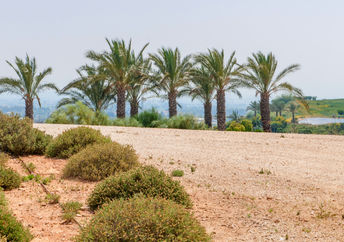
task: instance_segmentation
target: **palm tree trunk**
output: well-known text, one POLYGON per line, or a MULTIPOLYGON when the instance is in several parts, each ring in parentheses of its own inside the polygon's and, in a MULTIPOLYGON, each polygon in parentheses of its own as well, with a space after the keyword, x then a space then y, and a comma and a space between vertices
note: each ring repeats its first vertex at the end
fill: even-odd
POLYGON ((261 96, 260 108, 261 112, 261 119, 264 133, 265 132, 271 132, 270 121, 270 113, 269 94, 267 93, 262 93, 261 96))
POLYGON ((210 129, 212 126, 212 112, 211 114, 212 107, 212 103, 210 101, 206 101, 204 104, 204 117, 205 123, 210 129))
POLYGON ((139 104, 138 103, 135 99, 134 101, 130 102, 130 117, 134 117, 134 116, 138 115, 139 104))
POLYGON ((292 112, 292 123, 295 123, 295 114, 296 113, 292 112))
POLYGON ((225 130, 226 126, 225 121, 226 123, 226 119, 225 102, 225 91, 223 90, 218 90, 217 93, 217 122, 218 130, 225 130))
POLYGON ((278 112, 277 110, 275 116, 278 117, 278 112))
POLYGON ((125 85, 118 84, 117 86, 116 84, 117 98, 117 118, 125 118, 125 114, 126 98, 126 90, 124 86, 125 85))
POLYGON ((255 118, 257 115, 257 111, 255 109, 254 114, 255 118))
POLYGON ((168 93, 169 107, 169 118, 173 117, 173 116, 177 115, 177 107, 176 96, 176 92, 174 91, 172 91, 168 93))
POLYGON ((26 100, 25 98, 25 117, 27 117, 31 119, 32 121, 33 119, 33 100, 31 98, 27 98, 26 100))

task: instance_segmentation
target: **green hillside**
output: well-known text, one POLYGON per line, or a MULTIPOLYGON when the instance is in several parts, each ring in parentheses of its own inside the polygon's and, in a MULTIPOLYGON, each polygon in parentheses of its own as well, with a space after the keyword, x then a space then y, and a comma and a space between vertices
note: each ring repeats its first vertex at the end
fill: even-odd
POLYGON ((338 111, 340 110, 344 111, 344 99, 325 99, 323 100, 309 101, 309 108, 310 106, 309 114, 303 107, 299 107, 297 111, 296 115, 300 117, 329 117, 338 116, 338 111))

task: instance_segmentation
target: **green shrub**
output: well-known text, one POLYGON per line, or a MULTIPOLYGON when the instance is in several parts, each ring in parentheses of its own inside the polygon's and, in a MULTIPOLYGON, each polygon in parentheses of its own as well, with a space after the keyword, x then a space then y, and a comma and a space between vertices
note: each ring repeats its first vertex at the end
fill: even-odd
POLYGON ((275 118, 275 120, 270 123, 272 133, 273 132, 279 132, 277 133, 285 132, 286 126, 287 128, 287 123, 284 117, 280 116, 279 116, 275 118))
POLYGON ((52 137, 32 127, 32 120, 26 118, 22 119, 17 115, 12 114, 8 115, 2 114, 0 111, 0 150, 14 155, 40 154, 44 154, 47 145, 51 141, 52 137))
POLYGON ((137 156, 134 149, 129 145, 124 146, 114 142, 113 143, 101 144, 97 144, 89 146, 85 149, 74 155, 69 159, 67 164, 63 172, 63 177, 68 178, 79 178, 85 180, 94 181, 98 181, 112 175, 114 175, 122 171, 126 171, 130 169, 139 165, 137 156))
POLYGON ((10 158, 6 153, 4 153, 0 152, 0 166, 3 165, 5 165, 10 158))
POLYGON ((61 204, 61 205, 63 212, 62 218, 68 223, 72 221, 75 217, 80 209, 81 209, 82 205, 82 204, 76 201, 70 201, 72 202, 68 202, 61 204))
POLYGON ((11 190, 19 187, 21 182, 21 178, 19 174, 13 170, 9 168, 5 168, 4 166, 0 166, 0 187, 5 190, 11 190))
POLYGON ((4 196, 4 194, 0 189, 0 240, 3 241, 2 239, 5 238, 4 242, 5 241, 14 241, 27 242, 31 240, 32 236, 29 231, 25 228, 24 228, 22 224, 16 220, 16 219, 8 209, 7 207, 7 203, 4 196))
POLYGON ((111 142, 111 139, 102 135, 100 131, 91 128, 85 127, 79 127, 64 131, 63 133, 58 136, 48 145, 46 153, 47 157, 68 158, 83 149, 88 145, 99 143, 107 143, 111 142))
POLYGON ((176 116, 171 117, 173 118, 168 119, 167 124, 168 128, 187 129, 202 130, 207 129, 207 126, 202 122, 198 122, 194 116, 192 115, 180 115, 176 116))
POLYGON ((178 181, 173 181, 170 176, 167 175, 163 172, 151 166, 144 166, 132 170, 106 179, 97 185, 88 200, 88 204, 91 209, 94 210, 106 203, 112 200, 122 198, 127 199, 132 197, 136 194, 140 193, 146 196, 153 197, 160 197, 174 201, 187 207, 191 207, 192 204, 188 194, 178 181))
POLYGON ((232 121, 229 126, 226 130, 229 131, 245 131, 245 126, 238 122, 234 121, 232 121))
POLYGON ((245 127, 245 131, 251 131, 253 130, 253 126, 252 121, 245 119, 241 121, 241 124, 245 127))
POLYGON ((58 203, 60 199, 60 195, 59 195, 55 193, 48 193, 45 198, 45 201, 49 204, 56 204, 58 203))
POLYGON ((184 171, 180 170, 173 170, 171 174, 173 177, 180 177, 184 176, 184 171))
POLYGON ((199 223, 184 207, 171 201, 160 198, 146 198, 141 196, 137 196, 129 200, 122 199, 113 201, 99 210, 90 222, 81 232, 76 240, 84 242, 87 241, 210 241, 210 237, 206 233, 205 229, 199 223))
POLYGON ((116 118, 118 119, 114 119, 112 122, 113 125, 116 126, 134 127, 140 127, 142 126, 137 119, 133 118, 116 118))
POLYGON ((138 115, 137 120, 145 127, 154 127, 152 123, 155 121, 160 120, 161 120, 161 116, 158 111, 153 108, 150 110, 146 110, 142 112, 138 115))

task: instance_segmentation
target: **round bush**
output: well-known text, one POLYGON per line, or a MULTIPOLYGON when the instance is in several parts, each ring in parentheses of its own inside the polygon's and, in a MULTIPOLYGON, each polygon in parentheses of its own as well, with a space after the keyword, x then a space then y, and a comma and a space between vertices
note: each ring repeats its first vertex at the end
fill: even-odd
POLYGON ((10 157, 5 153, 0 152, 0 166, 3 165, 5 165, 9 159, 10 157))
POLYGON ((63 133, 58 136, 48 145, 46 153, 47 157, 68 158, 72 156, 72 155, 77 153, 88 145, 95 144, 103 143, 107 143, 111 142, 111 139, 102 135, 100 131, 91 128, 85 127, 79 127, 64 131, 63 133))
POLYGON ((5 190, 11 190, 19 187, 21 182, 21 178, 19 174, 13 170, 9 168, 5 168, 4 166, 0 166, 0 187, 4 189, 5 190))
POLYGON ((199 223, 183 206, 172 201, 159 198, 146 198, 141 196, 126 200, 122 199, 113 201, 98 211, 90 222, 81 232, 76 241, 166 241, 210 241, 210 237, 206 233, 205 229, 199 223))
POLYGON ((180 185, 179 181, 172 180, 171 177, 151 166, 143 166, 118 175, 110 177, 106 179, 97 185, 88 200, 88 204, 91 209, 94 210, 106 203, 112 200, 121 198, 126 199, 130 198, 139 193, 151 197, 160 197, 174 201, 187 207, 191 207, 192 204, 190 199, 184 188, 180 185))
POLYGON ((97 144, 89 146, 83 150, 78 153, 74 155, 69 159, 67 164, 63 172, 63 176, 66 178, 79 178, 84 180, 93 181, 98 181, 112 175, 114 175, 122 171, 126 171, 139 165, 137 156, 134 149, 130 146, 126 145, 124 146, 114 142, 110 143, 102 144, 97 144))
POLYGON ((245 119, 241 121, 241 124, 245 127, 245 131, 251 131, 253 130, 253 126, 252 121, 245 119))
POLYGON ((27 242, 31 240, 32 236, 29 231, 25 228, 24 228, 22 224, 16 220, 16 219, 8 209, 7 206, 3 192, 2 192, 0 188, 0 241, 14 241, 27 242))
POLYGON ((44 154, 47 145, 51 141, 52 137, 32 127, 32 120, 26 118, 22 119, 19 115, 5 115, 0 112, 0 150, 15 155, 40 154, 44 154))
POLYGON ((235 121, 233 121, 233 123, 232 121, 227 129, 227 131, 245 131, 245 126, 240 123, 239 123, 235 121))

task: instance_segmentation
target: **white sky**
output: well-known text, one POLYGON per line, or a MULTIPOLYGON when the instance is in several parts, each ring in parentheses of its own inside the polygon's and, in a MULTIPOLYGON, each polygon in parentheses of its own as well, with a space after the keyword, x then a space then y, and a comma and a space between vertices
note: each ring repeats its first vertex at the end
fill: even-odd
MULTIPOLYGON (((344 50, 344 1, 340 0, 235 0, 183 0, 166 1, 162 0, 110 1, 68 0, 51 1, 35 0, 13 0, 9 1, 1 1, 0 28, 1 32, 0 45, 0 77, 15 75, 4 60, 13 61, 15 56, 24 57, 26 53, 36 57, 40 69, 49 66, 53 67, 53 74, 46 80, 55 82, 60 88, 76 77, 75 69, 86 63, 85 53, 90 49, 100 51, 106 48, 105 37, 126 39, 132 38, 135 49, 141 48, 145 43, 150 42, 147 52, 153 52, 162 46, 169 47, 179 47, 184 54, 206 51, 207 48, 223 48, 228 56, 233 50, 237 50, 237 57, 241 63, 252 53, 260 50, 264 52, 272 51, 278 59, 281 67, 296 63, 301 64, 301 70, 289 76, 286 80, 303 89, 305 94, 325 98, 337 98, 344 97, 344 78, 342 74, 344 50)), ((245 98, 251 98, 254 93, 244 91, 245 98)))

